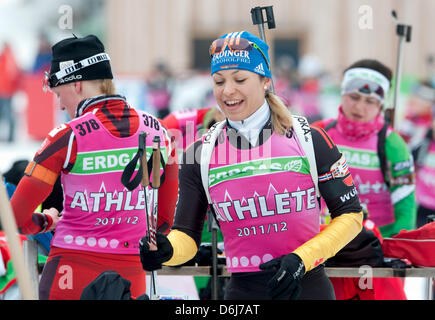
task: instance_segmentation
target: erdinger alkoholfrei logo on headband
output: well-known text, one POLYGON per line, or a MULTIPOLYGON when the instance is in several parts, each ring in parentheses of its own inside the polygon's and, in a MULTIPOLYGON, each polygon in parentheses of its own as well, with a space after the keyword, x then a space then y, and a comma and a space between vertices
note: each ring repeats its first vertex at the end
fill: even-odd
MULTIPOLYGON (((222 52, 213 55, 212 62, 213 64, 236 64, 241 63, 250 64, 251 62, 249 54, 249 51, 243 50, 223 50, 222 52)), ((226 65, 224 65, 220 67, 224 69, 226 65)))

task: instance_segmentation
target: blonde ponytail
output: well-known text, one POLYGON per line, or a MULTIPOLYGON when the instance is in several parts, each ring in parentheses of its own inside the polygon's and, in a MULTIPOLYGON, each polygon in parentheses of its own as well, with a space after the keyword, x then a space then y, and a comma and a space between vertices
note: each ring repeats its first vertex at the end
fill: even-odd
POLYGON ((100 89, 103 94, 108 95, 112 95, 116 94, 116 90, 113 82, 112 79, 103 79, 102 81, 101 79, 100 89))
POLYGON ((271 110, 271 114, 272 126, 273 131, 280 135, 284 135, 288 130, 292 128, 292 117, 291 113, 288 108, 278 96, 270 92, 266 93, 266 99, 269 105, 271 110))
POLYGON ((97 79, 95 80, 89 80, 83 81, 89 89, 93 95, 115 95, 116 91, 114 83, 112 79, 97 79))

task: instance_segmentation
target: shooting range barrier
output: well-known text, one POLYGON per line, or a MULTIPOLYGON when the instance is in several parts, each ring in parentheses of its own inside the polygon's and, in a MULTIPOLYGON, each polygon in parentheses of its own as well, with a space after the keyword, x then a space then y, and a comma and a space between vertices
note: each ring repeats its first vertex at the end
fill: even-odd
MULTIPOLYGON (((433 296, 435 272, 435 267, 426 267, 396 268, 388 268, 363 266, 361 267, 327 267, 325 268, 327 276, 331 278, 335 277, 348 278, 358 278, 371 276, 375 278, 388 278, 392 277, 409 278, 427 278, 426 295, 427 300, 433 300, 433 296)), ((212 266, 193 266, 173 267, 163 266, 163 268, 158 271, 159 275, 166 276, 213 276, 213 270, 212 266)), ((37 274, 34 271, 37 264, 36 255, 31 252, 25 252, 26 259, 32 259, 32 261, 26 261, 28 266, 33 266, 31 271, 32 281, 35 284, 37 274)), ((218 265, 217 277, 229 277, 230 275, 225 266, 218 265)), ((30 244, 25 246, 25 250, 36 250, 36 246, 30 244)), ((28 240, 32 242, 34 240, 28 240)))

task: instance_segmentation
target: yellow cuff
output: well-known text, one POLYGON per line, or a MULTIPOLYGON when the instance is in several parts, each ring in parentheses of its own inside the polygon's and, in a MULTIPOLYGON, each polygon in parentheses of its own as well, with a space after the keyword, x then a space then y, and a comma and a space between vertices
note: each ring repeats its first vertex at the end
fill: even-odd
POLYGON ((319 264, 324 262, 329 258, 333 256, 357 236, 362 229, 363 213, 360 212, 356 213, 345 213, 333 219, 330 224, 325 227, 321 232, 311 239, 303 244, 292 252, 299 256, 304 262, 306 272, 314 268, 319 264))
POLYGON ((198 250, 197 246, 194 240, 189 236, 185 233, 178 230, 171 230, 167 237, 169 240, 173 248, 173 255, 170 260, 166 261, 163 265, 170 266, 176 266, 184 263, 192 259, 196 254, 198 250))

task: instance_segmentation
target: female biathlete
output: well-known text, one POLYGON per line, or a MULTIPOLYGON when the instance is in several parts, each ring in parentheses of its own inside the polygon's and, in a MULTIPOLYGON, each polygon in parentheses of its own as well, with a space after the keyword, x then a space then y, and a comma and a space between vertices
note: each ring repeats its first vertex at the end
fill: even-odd
POLYGON ((322 263, 342 248, 359 233, 362 227, 362 208, 344 158, 328 135, 321 128, 311 127, 301 117, 293 117, 277 96, 268 91, 271 84, 270 64, 267 44, 256 36, 244 31, 227 34, 214 41, 210 49, 214 95, 219 106, 226 116, 226 120, 213 126, 208 133, 185 151, 179 174, 179 196, 173 228, 168 235, 157 234, 158 251, 150 251, 147 237, 142 238, 140 247, 142 264, 145 270, 156 270, 163 265, 178 265, 192 258, 195 254, 200 243, 202 229, 208 204, 212 204, 223 235, 228 271, 232 274, 225 291, 225 299, 334 299, 334 292, 322 263), (331 211, 332 221, 323 231, 319 233, 319 202, 317 198, 316 185, 331 211), (313 141, 314 157, 309 156, 302 144, 313 141), (210 144, 211 153, 203 152, 210 144))
POLYGON ((361 202, 367 206, 369 218, 379 227, 383 237, 390 237, 403 229, 412 230, 416 224, 416 204, 414 170, 414 164, 408 148, 405 142, 398 133, 393 130, 384 119, 383 109, 391 83, 392 73, 388 67, 376 60, 364 59, 354 63, 345 70, 341 86, 342 103, 339 109, 337 119, 328 119, 313 124, 324 128, 333 140, 337 143, 339 150, 345 154, 350 170, 355 182, 361 202))
POLYGON ((47 76, 47 86, 59 98, 60 108, 66 111, 72 120, 57 127, 50 132, 26 170, 26 176, 21 180, 11 201, 17 224, 23 234, 33 234, 55 230, 48 259, 43 271, 39 289, 39 299, 79 299, 83 289, 100 274, 107 270, 113 270, 131 282, 131 292, 134 297, 145 293, 145 274, 140 264, 138 244, 146 229, 145 194, 141 187, 129 192, 121 183, 121 175, 126 165, 138 150, 139 134, 144 131, 148 132, 147 147, 152 149, 152 137, 158 135, 163 143, 161 150, 166 163, 164 167, 165 179, 158 195, 165 200, 159 202, 159 219, 160 231, 168 231, 172 223, 178 187, 178 165, 174 148, 169 145, 167 135, 156 118, 147 113, 134 110, 122 96, 115 94, 109 58, 102 43, 96 36, 91 35, 83 38, 74 37, 63 40, 54 45, 50 72, 47 76), (35 208, 49 195, 60 174, 63 190, 63 210, 60 214, 56 208, 47 209, 40 213, 34 213, 35 208))

